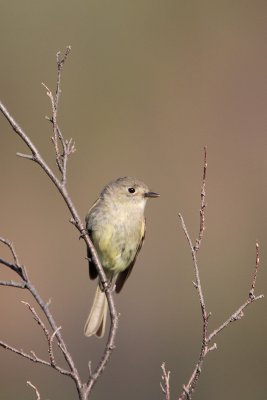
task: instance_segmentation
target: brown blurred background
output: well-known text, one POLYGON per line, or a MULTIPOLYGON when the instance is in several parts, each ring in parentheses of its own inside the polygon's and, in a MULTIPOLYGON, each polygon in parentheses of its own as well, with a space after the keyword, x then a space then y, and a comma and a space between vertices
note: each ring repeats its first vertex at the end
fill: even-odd
MULTIPOLYGON (((199 352, 201 336, 201 322, 198 298, 192 284, 194 278, 189 248, 178 220, 178 212, 182 212, 193 238, 197 235, 203 152, 203 146, 208 145, 208 163, 206 233, 199 256, 203 286, 208 309, 213 315, 209 328, 214 328, 231 314, 247 297, 255 257, 255 242, 259 239, 261 259, 257 293, 266 292, 267 264, 267 187, 266 183, 267 161, 267 1, 167 1, 64 1, 2 0, 0 19, 1 54, 0 71, 1 99, 38 147, 48 162, 54 165, 54 155, 50 144, 51 128, 44 117, 50 114, 50 105, 41 81, 54 88, 56 74, 55 53, 70 44, 73 50, 64 70, 59 118, 64 135, 75 139, 77 151, 69 163, 68 188, 80 215, 84 216, 104 185, 116 176, 133 175, 145 181, 151 189, 161 193, 160 199, 150 202, 147 208, 147 238, 131 278, 116 303, 121 314, 116 350, 108 367, 94 390, 93 399, 160 399, 160 365, 164 360, 171 371, 172 396, 176 397, 191 373, 199 352)), ((0 120, 0 171, 1 189, 0 212, 0 235, 13 240, 21 260, 26 265, 31 278, 45 300, 52 300, 51 308, 84 379, 87 375, 87 361, 97 364, 105 342, 83 337, 83 327, 95 288, 95 283, 89 282, 84 244, 69 221, 69 214, 56 190, 38 166, 15 156, 16 151, 26 152, 25 147, 1 115, 0 120)), ((217 340, 218 350, 207 357, 195 399, 266 399, 266 303, 264 299, 250 307, 242 320, 228 328, 217 340)), ((77 399, 72 382, 45 367, 35 365, 1 349, 0 399, 34 399, 34 392, 25 386, 28 379, 38 387, 43 399, 77 399)), ((9 288, 0 288, 1 338, 13 345, 46 357, 46 343, 40 330, 20 301, 30 299, 25 292, 9 288)), ((15 279, 14 275, 1 266, 0 279, 15 279)), ((1 258, 8 257, 6 249, 1 247, 1 258)))

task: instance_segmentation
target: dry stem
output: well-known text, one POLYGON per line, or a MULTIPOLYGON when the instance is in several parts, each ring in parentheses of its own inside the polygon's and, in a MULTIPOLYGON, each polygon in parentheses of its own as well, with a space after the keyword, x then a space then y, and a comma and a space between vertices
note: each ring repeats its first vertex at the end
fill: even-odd
MULTIPOLYGON (((5 281, 1 281, 0 285, 28 289, 41 308, 53 332, 52 336, 50 336, 50 347, 55 336, 62 351, 70 371, 68 373, 75 382, 80 399, 84 400, 87 399, 94 385, 99 378, 110 358, 112 351, 115 347, 115 337, 118 324, 118 316, 113 299, 112 292, 107 284, 107 280, 96 251, 82 222, 66 188, 67 168, 68 156, 76 150, 72 139, 65 140, 59 127, 57 120, 59 101, 61 90, 60 86, 62 69, 70 51, 68 46, 63 56, 57 52, 57 78, 55 96, 48 87, 44 85, 47 90, 47 94, 51 101, 52 113, 51 121, 53 128, 53 132, 52 141, 55 149, 56 161, 60 174, 60 179, 56 175, 44 160, 35 146, 28 136, 11 115, 1 101, 0 104, 0 110, 13 129, 26 145, 30 151, 31 154, 17 153, 18 156, 35 162, 43 169, 58 190, 69 210, 71 215, 71 222, 75 225, 90 251, 93 260, 98 272, 99 278, 105 290, 110 312, 111 321, 111 325, 106 345, 102 357, 94 371, 89 377, 87 383, 82 383, 80 376, 76 368, 73 360, 67 348, 60 331, 47 305, 41 298, 37 291, 28 279, 25 268, 21 266, 17 258, 16 254, 13 253, 14 263, 9 263, 8 261, 0 259, 0 263, 13 270, 22 278, 22 282, 5 281)), ((12 347, 2 343, 1 346, 13 351, 12 347)), ((10 243, 5 239, 0 240, 9 247, 10 243)), ((29 356, 26 358, 36 361, 33 357, 29 356)), ((50 354, 50 366, 55 367, 52 365, 50 354)), ((12 253, 12 245, 10 249, 12 253)))
POLYGON ((41 400, 40 394, 37 388, 29 381, 27 381, 27 383, 35 392, 36 396, 36 400, 41 400))
POLYGON ((170 400, 170 371, 166 371, 166 367, 165 362, 161 365, 162 373, 163 373, 161 379, 162 377, 162 382, 160 382, 160 385, 161 389, 165 396, 165 400, 170 400))
MULTIPOLYGON (((211 344, 211 342, 219 333, 233 322, 241 319, 244 315, 245 308, 257 300, 263 298, 263 295, 254 296, 254 294, 260 259, 259 256, 259 246, 256 242, 256 260, 250 289, 246 301, 224 322, 216 329, 214 329, 209 335, 208 330, 208 325, 211 314, 207 312, 204 295, 201 284, 200 273, 197 257, 197 253, 200 248, 204 236, 205 226, 205 212, 206 206, 205 202, 206 192, 205 193, 207 170, 207 149, 205 146, 204 151, 204 160, 203 175, 201 191, 200 218, 199 232, 194 246, 184 220, 180 213, 179 216, 184 233, 188 242, 191 253, 195 275, 195 279, 194 286, 197 290, 200 304, 202 319, 202 338, 199 356, 193 371, 186 385, 183 385, 183 390, 179 397, 179 400, 191 400, 200 376, 205 357, 211 351, 217 349, 217 344, 215 343, 211 344)), ((167 396, 167 391, 162 389, 165 394, 165 400, 170 399, 167 396)), ((163 372, 163 379, 165 383, 166 379, 163 372)))

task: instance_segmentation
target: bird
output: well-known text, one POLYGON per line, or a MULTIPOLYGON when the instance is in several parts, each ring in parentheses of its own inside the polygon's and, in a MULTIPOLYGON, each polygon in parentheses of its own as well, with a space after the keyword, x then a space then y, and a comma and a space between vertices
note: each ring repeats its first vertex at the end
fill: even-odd
MULTIPOLYGON (((145 238, 146 223, 144 214, 146 203, 149 198, 154 198, 159 197, 158 193, 150 191, 145 183, 133 177, 121 177, 106 184, 99 197, 92 206, 85 218, 86 228, 90 238, 97 252, 100 261, 109 283, 114 284, 116 293, 120 292, 130 275, 145 238)), ((94 299, 93 304, 84 328, 84 334, 88 337, 95 335, 99 338, 104 337, 108 307, 106 296, 99 280, 94 299)), ((89 264, 89 273, 90 279, 95 280, 98 276, 97 269, 88 248, 87 253, 89 264)))

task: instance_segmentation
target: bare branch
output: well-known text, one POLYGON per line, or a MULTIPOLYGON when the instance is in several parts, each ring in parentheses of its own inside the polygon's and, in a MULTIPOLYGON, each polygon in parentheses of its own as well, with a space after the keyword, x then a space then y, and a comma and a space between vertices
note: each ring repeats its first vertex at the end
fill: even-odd
POLYGON ((52 334, 53 335, 49 335, 48 340, 48 347, 50 362, 52 366, 56 366, 55 359, 53 351, 53 342, 55 337, 57 333, 61 328, 62 327, 58 327, 52 334))
POLYGON ((92 367, 92 362, 90 361, 89 360, 88 365, 89 377, 91 378, 93 374, 92 367))
POLYGON ((11 254, 12 254, 15 265, 18 266, 19 264, 18 256, 17 255, 13 245, 12 242, 4 238, 0 237, 0 242, 1 242, 7 246, 10 250, 11 254))
POLYGON ((52 335, 50 333, 41 319, 38 315, 33 307, 28 303, 24 301, 21 302, 24 304, 25 304, 33 315, 34 319, 37 323, 39 325, 40 325, 43 331, 45 336, 48 343, 48 350, 50 361, 51 366, 57 368, 53 351, 53 341, 56 334, 61 328, 62 327, 59 327, 54 331, 52 335))
POLYGON ((207 348, 207 352, 214 351, 212 350, 217 350, 217 345, 215 342, 213 345, 207 348))
POLYGON ((186 386, 184 384, 183 387, 183 391, 186 397, 186 399, 191 400, 192 397, 189 392, 186 386))
POLYGON ((244 315, 244 310, 251 304, 255 301, 262 299, 264 296, 263 294, 256 296, 255 297, 254 293, 256 282, 259 266, 260 261, 259 252, 259 245, 260 244, 256 243, 256 259, 254 271, 252 278, 251 288, 249 292, 247 300, 223 323, 216 329, 211 333, 207 339, 208 343, 209 342, 225 328, 230 324, 233 322, 240 320, 244 315))
POLYGON ((61 82, 61 74, 63 66, 70 52, 71 48, 69 45, 62 57, 59 51, 56 56, 57 60, 57 78, 55 94, 54 96, 52 92, 43 82, 42 84, 45 88, 47 90, 47 94, 50 100, 52 109, 52 117, 47 119, 52 123, 53 129, 53 135, 51 139, 54 145, 56 157, 56 162, 59 170, 62 177, 61 179, 62 185, 66 185, 67 171, 67 165, 68 157, 75 151, 75 147, 72 139, 68 140, 70 141, 65 140, 58 125, 57 119, 59 104, 59 99, 61 92, 60 84, 61 82))
MULTIPOLYGON (((25 352, 21 349, 18 349, 2 341, 0 341, 0 347, 1 347, 25 358, 33 362, 42 364, 48 366, 52 367, 62 374, 65 375, 69 376, 73 378, 73 374, 69 371, 60 367, 60 366, 55 364, 55 362, 51 362, 51 356, 50 358, 50 362, 47 361, 37 356, 34 351, 31 350, 29 354, 25 352)), ((26 305, 28 306, 27 302, 26 305)))
POLYGON ((29 160, 34 161, 34 157, 31 155, 26 154, 18 152, 15 154, 19 157, 24 158, 29 160))
MULTIPOLYGON (((61 328, 62 327, 58 327, 51 335, 49 331, 46 327, 44 323, 38 315, 34 308, 27 302, 23 301, 21 302, 26 305, 32 314, 34 318, 34 319, 37 323, 42 329, 48 343, 48 350, 50 362, 50 366, 54 367, 56 369, 60 371, 58 372, 66 371, 63 373, 67 374, 66 373, 70 376, 73 375, 69 372, 64 370, 61 368, 56 364, 54 355, 53 350, 53 341, 56 335, 61 328)), ((65 356, 66 349, 64 347, 64 351, 62 350, 65 356)), ((32 352, 33 356, 36 358, 36 354, 32 352)))
POLYGON ((27 280, 27 275, 26 270, 24 266, 20 265, 19 260, 12 242, 2 237, 0 237, 0 242, 7 246, 10 251, 13 258, 14 265, 4 260, 0 259, 0 263, 8 267, 19 275, 23 280, 27 280))
POLYGON ((27 381, 27 383, 30 387, 34 389, 36 396, 36 400, 41 400, 40 394, 37 388, 29 381, 27 381))
POLYGON ((195 282, 193 282, 195 288, 197 289, 200 303, 202 319, 202 341, 199 356, 194 369, 186 385, 183 386, 183 390, 180 395, 179 400, 191 399, 199 379, 205 357, 210 352, 217 349, 217 344, 209 345, 216 335, 217 335, 232 322, 239 320, 244 316, 244 309, 255 301, 261 299, 264 295, 255 296, 254 294, 260 259, 259 258, 259 246, 256 242, 256 259, 255 268, 252 279, 251 287, 246 301, 223 323, 219 327, 209 334, 208 333, 208 324, 211 314, 207 312, 205 302, 204 296, 201 284, 200 275, 197 257, 197 253, 200 247, 204 235, 205 227, 205 198, 206 194, 205 192, 207 168, 207 149, 205 146, 204 151, 204 159, 203 178, 201 192, 200 221, 199 231, 195 246, 194 247, 183 218, 181 214, 179 214, 180 221, 191 251, 195 275, 195 282))
POLYGON ((181 224, 184 232, 189 244, 193 260, 196 282, 193 282, 195 288, 197 289, 200 301, 202 316, 203 320, 207 320, 207 315, 204 297, 201 285, 200 276, 197 259, 196 255, 196 251, 194 247, 183 218, 181 214, 179 213, 178 215, 181 221, 181 224))
POLYGON ((0 347, 11 351, 33 362, 39 363, 45 365, 50 366, 50 363, 36 356, 34 352, 31 351, 31 355, 27 353, 25 353, 21 348, 20 350, 13 347, 6 343, 2 341, 0 341, 0 347))
POLYGON ((61 72, 65 62, 71 50, 71 46, 67 46, 67 47, 62 57, 60 52, 59 51, 56 55, 57 63, 57 82, 56 87, 55 104, 57 110, 59 102, 59 97, 61 93, 60 83, 61 81, 61 72))
POLYGON ((201 197, 200 216, 200 224, 198 238, 196 239, 196 243, 194 248, 196 252, 199 250, 202 240, 204 234, 205 226, 205 206, 206 208, 205 201, 205 194, 206 196, 205 189, 206 184, 207 164, 207 146, 205 146, 204 149, 204 160, 203 175, 201 193, 201 197))
MULTIPOLYGON (((179 217, 181 221, 182 227, 190 247, 194 267, 196 283, 195 281, 193 286, 197 289, 201 308, 202 320, 203 321, 202 328, 202 340, 199 358, 197 362, 196 366, 187 384, 183 386, 183 391, 178 400, 182 400, 186 399, 190 400, 200 375, 203 362, 205 356, 207 352, 207 335, 208 323, 209 315, 206 310, 205 302, 201 284, 200 276, 197 259, 196 253, 197 251, 194 247, 183 218, 179 212, 179 217)), ((203 236, 199 232, 200 242, 203 236)), ((200 224, 200 231, 202 228, 202 224, 200 224)), ((204 219, 204 213, 203 215, 203 221, 204 219)))
POLYGON ((24 283, 16 282, 11 280, 9 281, 0 281, 0 286, 7 286, 19 288, 23 289, 27 288, 26 287, 25 281, 24 283))
POLYGON ((251 289, 249 293, 249 296, 252 297, 254 296, 254 293, 256 282, 258 271, 259 266, 260 262, 259 251, 259 245, 257 241, 256 243, 256 255, 255 266, 254 273, 252 281, 251 289))
POLYGON ((22 282, 6 281, 1 281, 0 285, 5 286, 28 289, 36 301, 43 311, 45 316, 54 332, 52 336, 49 333, 45 326, 33 308, 28 303, 24 302, 28 307, 34 316, 34 318, 42 328, 47 338, 48 342, 50 361, 50 363, 37 357, 33 351, 31 352, 32 356, 14 348, 3 342, 0 342, 0 346, 6 349, 8 349, 32 361, 41 363, 53 367, 61 373, 70 376, 76 382, 76 386, 80 391, 82 386, 80 378, 71 356, 66 346, 57 326, 48 308, 48 306, 42 299, 28 278, 25 267, 21 265, 12 242, 1 237, 0 242, 1 242, 8 247, 13 257, 15 265, 0 259, 0 263, 8 267, 18 274, 23 280, 22 282), (70 371, 65 370, 55 364, 52 349, 52 344, 54 337, 56 335, 65 359, 70 369, 70 371))
MULTIPOLYGON (((95 249, 70 197, 66 187, 67 160, 69 155, 75 151, 75 146, 73 140, 66 141, 58 126, 57 118, 59 99, 61 90, 60 87, 62 68, 71 49, 67 48, 62 58, 59 52, 57 55, 57 78, 56 91, 54 96, 48 87, 44 85, 51 102, 52 110, 52 117, 49 119, 53 126, 53 135, 52 139, 55 148, 57 165, 61 174, 61 179, 58 179, 56 175, 44 160, 35 146, 28 136, 11 115, 1 101, 0 104, 0 110, 13 129, 23 141, 30 150, 33 156, 19 153, 21 157, 34 161, 42 168, 49 178, 54 184, 62 197, 70 212, 72 222, 78 230, 90 251, 91 257, 96 267, 101 284, 104 289, 106 295, 110 313, 111 323, 110 329, 105 349, 102 357, 98 365, 86 384, 82 384, 81 380, 72 358, 68 350, 58 327, 46 304, 42 299, 28 278, 24 267, 22 270, 23 274, 21 276, 25 282, 25 286, 30 292, 42 310, 48 321, 50 326, 56 337, 60 348, 70 369, 70 375, 74 379, 79 396, 83 400, 87 398, 94 385, 106 366, 115 347, 115 338, 118 325, 118 316, 113 299, 112 290, 108 284, 107 279, 95 249)), ((19 273, 15 266, 0 259, 1 263, 19 273)), ((20 264, 17 268, 22 268, 20 264)))
POLYGON ((1 264, 9 268, 20 275, 20 272, 17 266, 8 262, 9 261, 4 260, 0 258, 0 264, 1 264))
POLYGON ((162 378, 162 382, 160 384, 161 389, 165 396, 165 400, 170 400, 170 371, 166 371, 165 361, 161 366, 162 372, 163 374, 161 378, 162 378))
POLYGON ((32 314, 34 318, 38 325, 40 325, 47 339, 48 339, 50 335, 48 330, 46 329, 45 325, 40 318, 33 307, 27 302, 23 301, 20 301, 25 305, 26 305, 32 314))
POLYGON ((56 336, 65 359, 71 371, 70 377, 71 376, 72 376, 75 382, 77 387, 81 388, 81 381, 77 370, 73 360, 70 353, 69 352, 61 334, 59 328, 58 328, 54 319, 48 308, 47 304, 43 301, 38 293, 29 280, 27 284, 28 289, 31 293, 34 298, 41 308, 45 315, 49 323, 49 324, 56 336))

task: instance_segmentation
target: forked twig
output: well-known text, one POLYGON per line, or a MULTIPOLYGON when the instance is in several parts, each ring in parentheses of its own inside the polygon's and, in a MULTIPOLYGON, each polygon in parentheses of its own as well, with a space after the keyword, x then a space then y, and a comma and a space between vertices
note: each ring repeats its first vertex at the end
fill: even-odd
MULTIPOLYGON (((61 90, 60 86, 61 80, 61 72, 70 51, 68 46, 63 56, 57 52, 57 80, 55 94, 45 85, 48 97, 50 98, 52 110, 52 117, 48 118, 53 127, 53 132, 52 141, 54 145, 57 165, 60 172, 60 178, 55 174, 42 157, 38 150, 28 136, 11 115, 5 106, 0 101, 0 110, 11 126, 14 131, 22 140, 30 150, 31 154, 17 153, 18 156, 35 162, 40 166, 54 184, 62 197, 70 212, 71 216, 71 222, 75 225, 90 251, 91 256, 97 269, 100 281, 105 290, 109 308, 111 320, 111 325, 106 345, 102 357, 94 371, 89 377, 87 383, 82 383, 80 376, 64 341, 59 328, 49 310, 48 306, 41 298, 37 291, 28 279, 25 268, 21 266, 16 259, 13 263, 0 259, 0 264, 4 265, 19 274, 22 279, 22 283, 10 281, 0 281, 0 285, 28 289, 36 301, 40 306, 45 315, 53 333, 50 337, 50 352, 51 350, 54 337, 57 338, 58 344, 63 353, 65 359, 70 370, 69 374, 75 382, 78 393, 81 400, 87 399, 94 385, 97 381, 105 368, 115 347, 115 338, 118 325, 118 316, 113 299, 112 290, 108 287, 106 276, 100 262, 96 251, 92 243, 80 217, 71 199, 66 187, 67 169, 67 163, 69 155, 75 151, 73 139, 65 140, 61 131, 58 125, 58 109, 61 90)), ((53 352, 50 355, 50 366, 53 366, 53 352)), ((29 356, 28 358, 35 361, 33 356, 29 356)))
POLYGON ((170 371, 166 371, 166 367, 165 362, 161 364, 162 374, 162 382, 160 382, 160 385, 161 389, 165 396, 165 400, 170 400, 170 371))
POLYGON ((0 237, 0 242, 7 246, 10 251, 12 255, 13 261, 13 263, 10 263, 5 260, 1 259, 0 258, 0 262, 1 264, 6 266, 15 272, 19 274, 19 276, 23 279, 27 276, 25 268, 22 266, 20 266, 19 260, 13 245, 12 242, 2 237, 0 237))
POLYGON ((179 216, 184 233, 188 242, 192 257, 195 275, 195 279, 194 286, 197 290, 200 304, 202 319, 202 337, 200 353, 194 369, 186 385, 183 386, 183 390, 179 397, 179 400, 191 400, 201 373, 204 360, 207 354, 211 351, 217 349, 217 344, 215 343, 211 344, 211 342, 219 333, 233 322, 241 319, 244 315, 245 308, 255 301, 263 298, 263 295, 254 296, 254 294, 260 259, 259 256, 259 246, 256 242, 256 259, 255 268, 253 274, 251 286, 246 301, 224 322, 216 329, 214 329, 209 335, 208 330, 208 325, 211 314, 207 312, 204 295, 201 284, 200 273, 197 257, 197 253, 200 248, 204 236, 205 226, 205 211, 206 207, 205 200, 206 193, 207 159, 207 148, 204 146, 204 160, 203 175, 201 191, 200 218, 199 232, 195 244, 193 244, 184 220, 180 213, 179 216))
MULTIPOLYGON (((32 314, 35 320, 41 327, 46 337, 48 344, 48 349, 50 360, 49 362, 38 357, 36 355, 33 351, 29 352, 32 354, 25 353, 22 349, 18 349, 0 340, 0 347, 7 349, 31 361, 52 367, 62 374, 64 375, 71 376, 74 380, 75 370, 73 362, 69 356, 66 353, 66 347, 61 336, 58 336, 59 343, 61 343, 62 347, 65 351, 63 354, 71 370, 69 371, 61 367, 55 362, 52 349, 52 344, 54 337, 58 332, 60 328, 55 328, 52 336, 49 332, 44 323, 30 304, 23 301, 21 302, 26 305, 32 314)), ((51 327, 56 327, 55 322, 49 310, 29 280, 25 267, 20 264, 17 255, 15 248, 11 242, 0 237, 1 242, 8 247, 12 255, 13 259, 17 264, 15 265, 4 261, 4 265, 11 264, 10 268, 18 274, 22 278, 22 282, 6 281, 0 281, 0 285, 23 289, 27 289, 35 299, 37 303, 42 309, 51 327)), ((2 259, 0 262, 2 265, 2 259)))
POLYGON ((244 315, 244 310, 251 304, 255 301, 262 299, 265 296, 262 294, 255 296, 254 293, 259 266, 260 262, 259 251, 259 245, 260 244, 256 243, 256 260, 254 269, 252 279, 251 287, 248 293, 247 299, 245 301, 228 319, 217 328, 213 330, 210 334, 207 339, 208 343, 213 340, 215 336, 216 336, 231 323, 240 320, 244 315))
POLYGON ((42 84, 45 88, 47 90, 47 94, 51 102, 52 113, 52 117, 46 117, 52 123, 53 129, 53 135, 51 139, 54 145, 56 157, 56 162, 58 167, 61 174, 61 180, 63 185, 67 184, 66 183, 67 175, 67 166, 68 158, 71 154, 75 152, 75 145, 72 139, 68 140, 65 140, 61 131, 58 125, 57 119, 59 104, 59 99, 61 92, 60 84, 61 82, 61 75, 62 69, 67 58, 71 50, 71 46, 68 46, 63 56, 62 57, 59 51, 56 56, 57 60, 57 78, 55 94, 54 96, 52 92, 43 82, 42 84))
POLYGON ((58 327, 51 335, 48 329, 46 327, 44 323, 38 315, 34 308, 27 302, 23 301, 21 302, 26 305, 32 314, 34 319, 37 323, 42 329, 48 343, 48 352, 50 361, 50 365, 56 369, 57 369, 57 364, 56 364, 54 355, 53 350, 53 342, 55 337, 57 333, 61 328, 62 327, 58 327))

